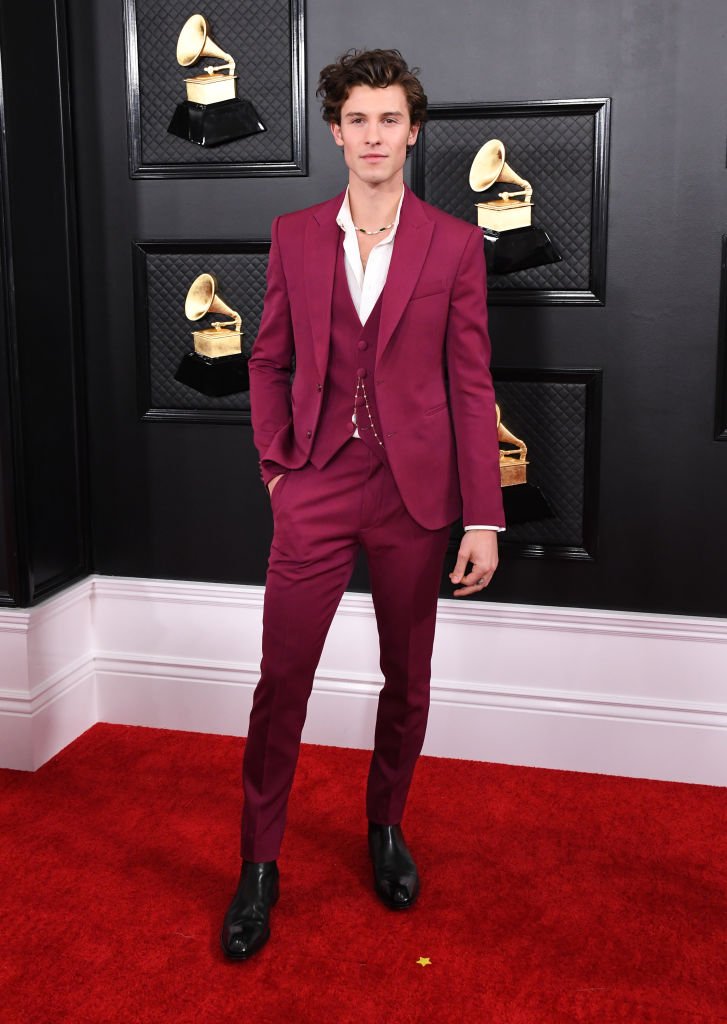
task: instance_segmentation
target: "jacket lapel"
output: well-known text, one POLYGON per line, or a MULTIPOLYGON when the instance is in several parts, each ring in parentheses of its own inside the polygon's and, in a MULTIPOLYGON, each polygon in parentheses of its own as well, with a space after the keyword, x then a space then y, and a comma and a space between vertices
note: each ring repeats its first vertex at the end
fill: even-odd
POLYGON ((407 305, 423 268, 429 248, 433 231, 433 225, 416 196, 407 188, 395 237, 391 262, 383 294, 376 360, 378 364, 407 305))
POLYGON ((331 312, 334 278, 340 233, 336 218, 343 199, 343 193, 317 209, 307 221, 304 246, 306 294, 315 358, 321 381, 326 376, 331 328, 331 312))

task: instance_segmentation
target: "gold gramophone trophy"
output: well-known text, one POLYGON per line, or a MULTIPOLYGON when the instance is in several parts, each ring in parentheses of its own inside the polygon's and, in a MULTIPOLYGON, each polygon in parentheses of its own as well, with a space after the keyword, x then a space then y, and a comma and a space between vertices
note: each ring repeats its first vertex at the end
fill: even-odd
POLYGON ((501 487, 507 487, 526 483, 527 477, 527 447, 525 442, 513 435, 501 421, 501 408, 496 404, 498 444, 508 444, 514 447, 503 449, 501 446, 499 458, 501 487))
POLYGON ((496 406, 498 444, 512 446, 505 448, 501 447, 499 456, 500 476, 506 520, 509 525, 545 518, 553 517, 553 513, 539 488, 527 481, 527 447, 524 441, 515 436, 502 422, 500 406, 496 406))
POLYGON ((469 176, 469 184, 473 191, 484 193, 480 202, 476 204, 478 212, 478 226, 492 231, 501 232, 531 225, 533 187, 529 182, 518 175, 505 161, 505 146, 499 139, 492 139, 483 145, 476 155, 472 163, 469 176))
POLYGON ((185 299, 185 314, 189 320, 197 321, 209 313, 227 314, 232 320, 213 321, 209 327, 193 331, 194 350, 184 356, 175 375, 175 379, 210 397, 219 397, 249 390, 249 380, 247 362, 242 352, 242 324, 240 315, 226 304, 218 294, 217 281, 211 273, 201 273, 192 283, 185 299))
POLYGON ((204 57, 220 58, 225 63, 205 66, 202 73, 185 79, 187 99, 178 105, 168 127, 168 132, 198 145, 209 147, 262 132, 266 130, 250 100, 236 98, 237 77, 234 58, 218 46, 209 35, 207 21, 201 14, 194 14, 186 21, 179 35, 176 52, 178 64, 188 68, 204 57))
POLYGON ((483 230, 487 268, 492 273, 502 274, 561 261, 561 257, 544 229, 532 226, 533 188, 530 182, 520 176, 506 161, 505 145, 501 140, 493 139, 483 145, 474 157, 469 174, 469 185, 472 190, 481 194, 481 201, 476 203, 478 224, 483 230))

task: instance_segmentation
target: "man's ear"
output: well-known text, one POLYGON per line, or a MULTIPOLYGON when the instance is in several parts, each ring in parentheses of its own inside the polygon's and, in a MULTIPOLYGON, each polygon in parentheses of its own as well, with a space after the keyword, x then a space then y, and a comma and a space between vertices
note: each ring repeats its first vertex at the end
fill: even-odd
POLYGON ((343 147, 344 143, 342 136, 340 124, 334 123, 336 122, 331 122, 329 125, 335 141, 338 146, 343 147))
POLYGON ((418 138, 419 131, 421 127, 421 123, 411 124, 407 144, 409 146, 413 146, 418 138))

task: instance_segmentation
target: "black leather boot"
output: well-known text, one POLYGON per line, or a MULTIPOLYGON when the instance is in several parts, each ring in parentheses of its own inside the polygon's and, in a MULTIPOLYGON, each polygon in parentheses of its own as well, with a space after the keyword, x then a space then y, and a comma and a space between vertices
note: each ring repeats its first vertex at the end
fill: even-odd
POLYGON ((419 878, 416 866, 404 840, 400 825, 380 825, 369 822, 368 833, 368 842, 373 868, 375 892, 390 909, 406 909, 412 906, 419 894, 419 878))
POLYGON ((270 936, 269 918, 270 910, 279 899, 279 874, 276 861, 262 862, 243 861, 237 890, 225 916, 221 937, 222 948, 228 958, 236 960, 248 959, 261 949, 270 936))

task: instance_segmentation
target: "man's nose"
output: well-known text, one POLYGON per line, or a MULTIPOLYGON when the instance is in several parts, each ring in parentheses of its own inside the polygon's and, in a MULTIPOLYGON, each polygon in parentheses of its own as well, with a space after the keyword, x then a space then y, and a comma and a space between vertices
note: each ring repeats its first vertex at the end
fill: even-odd
POLYGON ((377 123, 371 123, 367 126, 366 139, 367 144, 372 145, 378 144, 380 142, 379 127, 377 123))

